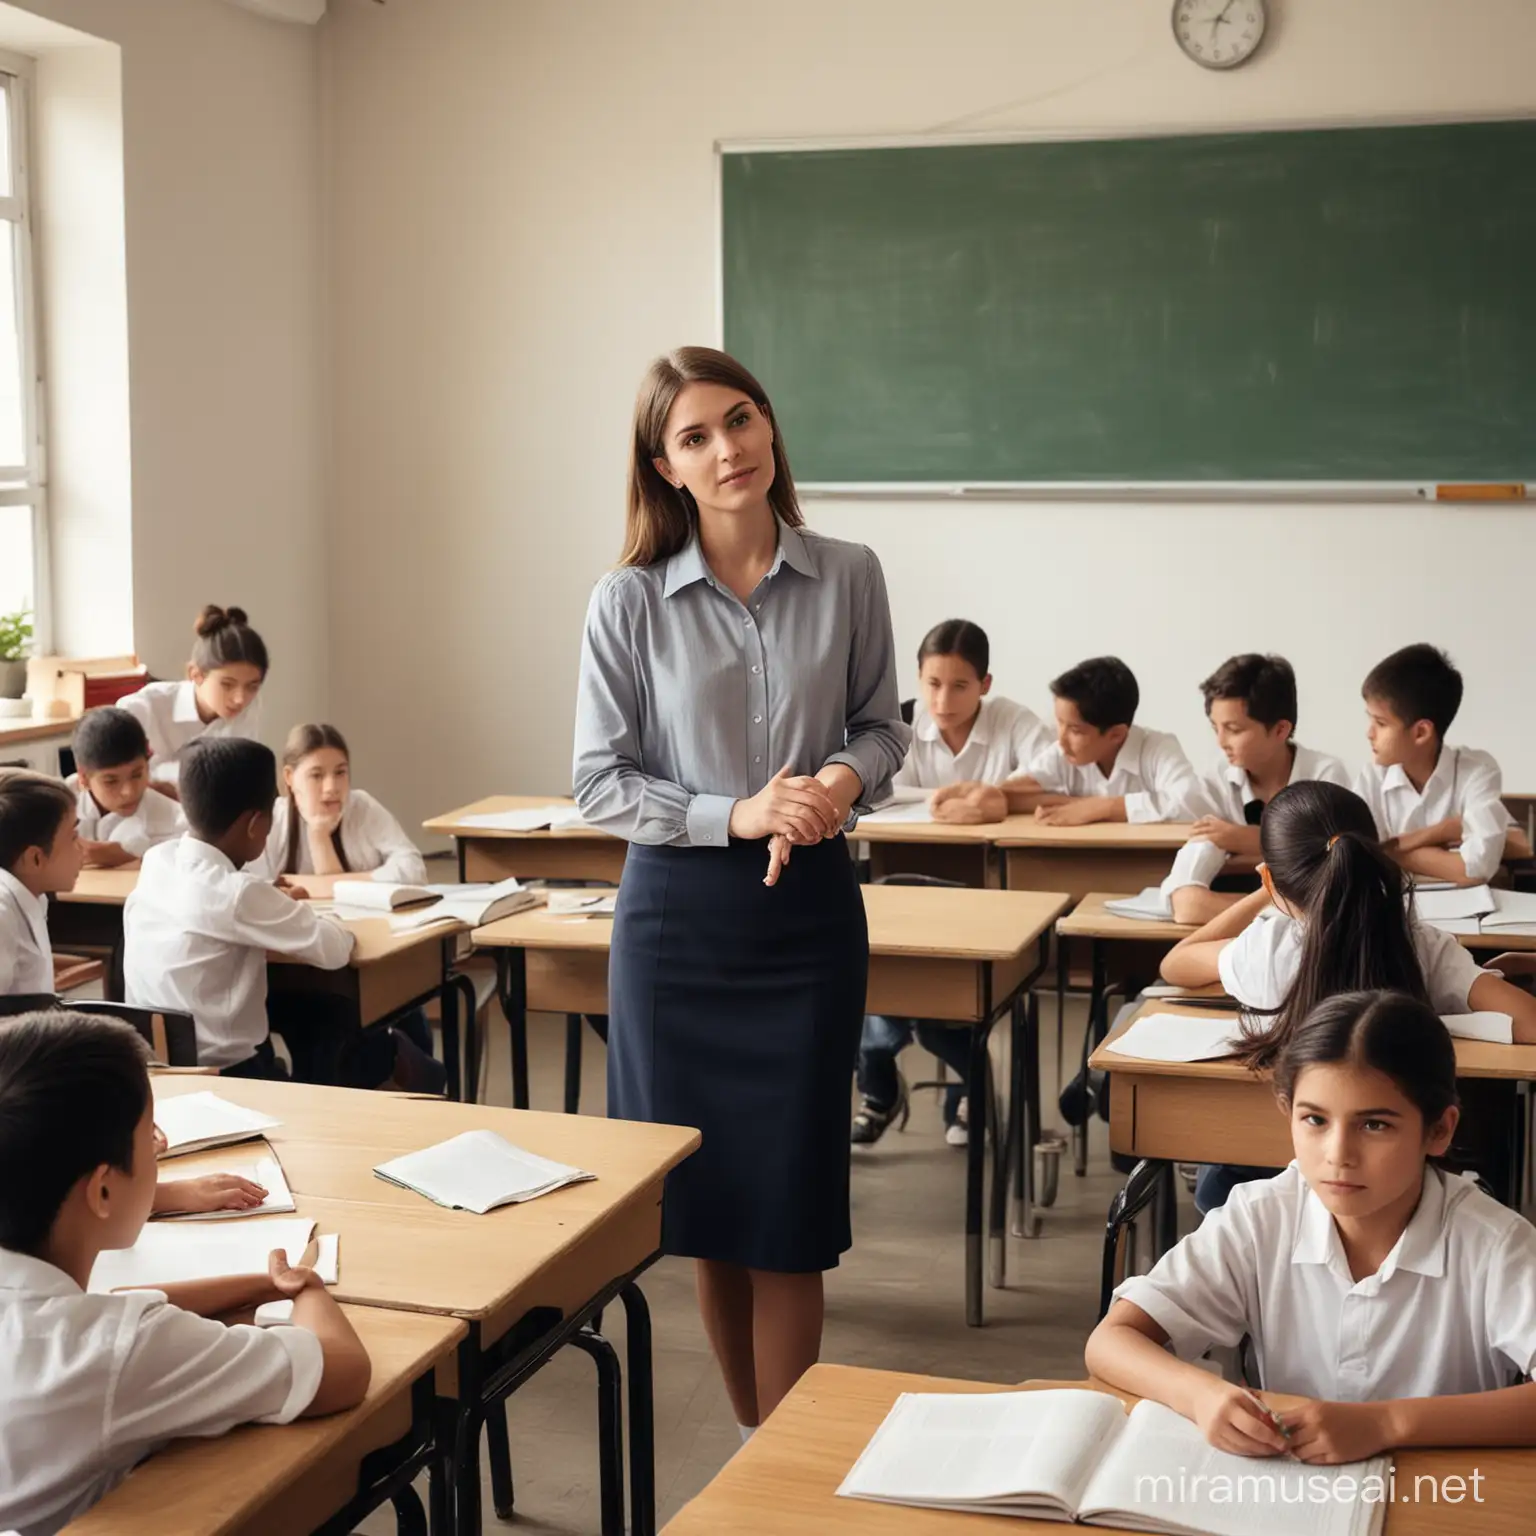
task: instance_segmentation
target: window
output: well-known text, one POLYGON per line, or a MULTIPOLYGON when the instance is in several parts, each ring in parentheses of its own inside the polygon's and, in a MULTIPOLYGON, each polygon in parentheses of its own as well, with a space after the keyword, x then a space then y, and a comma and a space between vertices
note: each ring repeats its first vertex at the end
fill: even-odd
POLYGON ((46 540, 44 468, 36 342, 37 335, 31 222, 28 203, 29 63, 23 59, 0 53, 0 237, 0 615, 28 608, 38 615, 38 641, 46 645, 46 540))

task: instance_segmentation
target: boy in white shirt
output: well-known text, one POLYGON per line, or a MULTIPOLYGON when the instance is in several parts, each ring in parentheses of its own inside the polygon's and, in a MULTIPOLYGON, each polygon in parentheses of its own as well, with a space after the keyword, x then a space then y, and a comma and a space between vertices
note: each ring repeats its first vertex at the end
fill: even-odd
POLYGON ((393 1029, 360 1030, 347 999, 321 993, 291 993, 268 1002, 267 955, 274 952, 331 971, 347 965, 354 945, 353 933, 303 904, 301 889, 284 890, 242 868, 262 855, 271 829, 277 777, 275 756, 261 743, 233 737, 207 737, 191 744, 181 758, 180 788, 188 835, 150 849, 124 912, 126 1001, 188 1012, 195 1021, 200 1063, 236 1076, 284 1077, 269 1036, 272 1029, 284 1036, 299 1080, 362 1087, 395 1086, 440 1093, 447 1079, 442 1066, 393 1029))
POLYGON ((1069 826, 1105 822, 1194 821, 1208 809, 1193 769, 1174 735, 1144 729, 1134 724, 1140 691, 1132 671, 1117 656, 1087 659, 1052 681, 1058 739, 1033 761, 1026 776, 1009 781, 1003 787, 1010 812, 1031 812, 1046 825, 1069 826))
POLYGON ((1387 851, 1408 873, 1464 886, 1482 884, 1494 874, 1505 857, 1527 858, 1532 849, 1501 801, 1502 777, 1497 762, 1487 752, 1446 745, 1444 739, 1464 696, 1462 676, 1445 653, 1427 644, 1414 644, 1392 654, 1370 671, 1362 688, 1373 760, 1357 777, 1354 787, 1370 808, 1387 851))
POLYGON ((0 1166, 18 1175, 0 1181, 0 1464, 0 1525, 28 1536, 52 1536, 121 1481, 137 1463, 174 1437, 219 1435, 244 1422, 279 1423, 340 1411, 360 1403, 370 1382, 370 1361, 353 1328, 311 1268, 290 1268, 281 1249, 272 1252, 268 1275, 216 1279, 163 1288, 102 1294, 85 1290, 100 1252, 132 1246, 150 1213, 157 1187, 152 1098, 142 1041, 130 1027, 113 1020, 55 1011, 27 1014, 0 1024, 0 1166), (292 1327, 228 1326, 212 1318, 287 1297, 293 1300, 292 1327))
POLYGON ((47 897, 73 888, 81 868, 83 852, 77 835, 75 797, 61 781, 26 770, 0 770, 0 995, 53 995, 55 988, 53 960, 47 925, 47 897))
POLYGON ((1251 869, 1261 855, 1259 825, 1265 805, 1287 784, 1315 778, 1348 788, 1348 772, 1338 759, 1297 744, 1293 739, 1298 710, 1295 674, 1285 657, 1245 653, 1229 659, 1201 684, 1207 716, 1225 759, 1202 777, 1202 788, 1210 811, 1193 824, 1191 841, 1181 850, 1163 887, 1176 922, 1204 924, 1240 897, 1211 891, 1211 884, 1232 859, 1251 869))
POLYGON ((80 719, 72 743, 79 785, 77 813, 87 867, 116 868, 141 858, 152 846, 181 835, 182 822, 176 803, 163 795, 149 793, 149 746, 142 724, 128 711, 111 707, 91 709, 80 719))

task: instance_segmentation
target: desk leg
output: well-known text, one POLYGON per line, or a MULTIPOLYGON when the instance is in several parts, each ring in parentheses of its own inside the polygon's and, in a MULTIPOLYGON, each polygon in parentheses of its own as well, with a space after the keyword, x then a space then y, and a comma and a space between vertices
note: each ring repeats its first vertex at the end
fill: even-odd
POLYGON ((462 884, 466 883, 466 844, 464 839, 457 836, 454 840, 458 873, 458 883, 462 884))
POLYGON ((450 982, 459 995, 464 1011, 464 1090, 462 1098, 465 1103, 477 1102, 480 1077, 481 1048, 477 1000, 474 984, 469 976, 455 973, 450 982))
POLYGON ((482 1522, 479 1458, 479 1442, 483 1419, 481 1403, 483 1365, 478 1324, 471 1324, 468 1335, 458 1348, 458 1403, 454 1439, 454 1465, 453 1524, 458 1536, 481 1536, 482 1522))
POLYGON ((1064 1086, 1064 1032, 1065 1006, 1070 977, 1069 954, 1070 941, 1057 935, 1056 941, 1057 953, 1057 986, 1056 1055, 1057 1069, 1056 1090, 1058 1098, 1064 1086))
POLYGON ((983 1294, 984 1194, 987 1123, 989 1119, 988 1096, 990 1091, 988 1047, 989 1021, 983 1020, 973 1025, 968 1089, 970 1120, 967 1148, 965 1285, 966 1291, 966 1319, 969 1326, 978 1327, 983 1325, 983 1294))
POLYGON ((656 1536, 654 1448, 654 1416, 651 1323, 648 1305, 638 1286, 632 1282, 623 1287, 619 1297, 625 1309, 629 1382, 630 1520, 632 1536, 656 1536))
MULTIPOLYGON (((1108 982, 1105 946, 1100 940, 1094 939, 1091 948, 1091 990, 1080 1072, 1085 1093, 1091 1081, 1088 1059, 1097 1042, 1108 1029, 1101 1027, 1101 1013, 1105 1008, 1108 982)), ((1091 1107, 1085 1114, 1081 1124, 1073 1127, 1074 1174, 1081 1177, 1086 1175, 1088 1152, 1088 1127, 1094 1112, 1091 1107)))
POLYGON ((602 1536, 625 1536, 624 1509, 624 1478, 622 1374, 617 1353, 610 1342, 601 1333, 585 1327, 572 1338, 571 1343, 593 1358, 598 1375, 600 1486, 600 1517, 602 1536))
POLYGON ((566 1018, 566 1040, 564 1106, 565 1114, 579 1114, 582 1065, 584 1020, 580 1013, 567 1013, 566 1018))
POLYGON ((529 1074, 526 1008, 526 953, 519 948, 497 950, 497 970, 499 1001, 510 1030, 511 1041, 513 1108, 529 1108, 529 1074))
POLYGON ((445 977, 438 991, 443 1061, 447 1076, 447 1093, 449 1098, 455 1101, 463 1100, 459 1011, 460 993, 452 978, 447 974, 445 957, 445 977))
POLYGON ((1040 1235, 1042 1222, 1036 1204, 1034 1147, 1041 1134, 1038 1010, 1038 997, 1032 990, 1027 996, 1015 999, 1012 1098, 1019 1108, 1013 1113, 1019 1139, 1014 1170, 1014 1205, 1012 1231, 1015 1237, 1034 1239, 1040 1235))

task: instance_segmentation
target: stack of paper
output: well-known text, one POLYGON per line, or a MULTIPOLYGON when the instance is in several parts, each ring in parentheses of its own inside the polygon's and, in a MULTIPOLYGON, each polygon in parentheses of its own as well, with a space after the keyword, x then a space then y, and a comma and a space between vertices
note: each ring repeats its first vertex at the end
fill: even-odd
POLYGON ((1484 1011, 1452 1015, 1442 1015, 1442 1020, 1453 1037, 1477 1040, 1498 1044, 1513 1044, 1513 1018, 1505 1013, 1484 1011))
POLYGON ((574 1183, 594 1179, 590 1173, 548 1160, 514 1146, 492 1131, 476 1129, 426 1149, 374 1167, 379 1177, 418 1193, 443 1206, 483 1214, 499 1206, 527 1201, 574 1183))
POLYGON ((617 892, 613 890, 556 889, 546 892, 547 911, 552 915, 589 917, 614 916, 616 911, 617 892))
POLYGON ((1104 908, 1108 913, 1127 918, 1154 921, 1173 921, 1172 903, 1162 887, 1144 888, 1137 896, 1105 900, 1104 908))
POLYGON ((333 890, 333 902, 338 908, 363 910, 368 912, 387 911, 440 899, 437 889, 420 885, 357 879, 336 881, 333 890))
POLYGON ((163 1158, 264 1137, 266 1132, 281 1125, 280 1120, 233 1103, 207 1091, 157 1100, 154 1120, 168 1142, 163 1158))
POLYGON ((930 823, 934 820, 926 794, 922 800, 905 802, 889 802, 872 811, 862 814, 857 822, 859 826, 876 826, 909 823, 930 823))
POLYGON ((587 826, 578 808, 568 804, 551 804, 540 807, 473 814, 462 817, 456 825, 466 829, 529 832, 547 829, 554 831, 581 828, 587 826))
POLYGON ((1493 933, 1503 932, 1525 934, 1536 933, 1536 893, 1499 890, 1493 892, 1494 910, 1481 917, 1481 931, 1493 933))
POLYGON ((1427 889, 1417 885, 1413 892, 1414 908, 1421 921, 1434 925, 1477 919, 1495 910, 1494 894, 1487 885, 1464 888, 1427 889))
POLYGON ((414 931, 439 922, 459 922, 473 928, 482 927, 501 918, 537 905, 543 900, 543 893, 525 886, 514 877, 493 884, 472 884, 430 887, 433 892, 442 892, 442 899, 431 906, 390 917, 390 927, 393 932, 414 931))
MULTIPOLYGON (((217 1173, 231 1174, 251 1180, 267 1189, 267 1196, 259 1206, 244 1210, 226 1209, 212 1211, 175 1213, 161 1218, 165 1220, 188 1221, 223 1220, 290 1213, 296 1211, 296 1205, 280 1163, 269 1146, 259 1155, 221 1159, 216 1167, 204 1167, 198 1174, 187 1177, 202 1177, 217 1173)), ((161 1181, 173 1184, 180 1180, 161 1181)))
POLYGON ((1244 1033, 1237 1017, 1189 1017, 1175 1014, 1153 1013, 1137 1018, 1122 1035, 1105 1044, 1103 1049, 1113 1054, 1145 1060, 1172 1062, 1193 1062, 1230 1056, 1242 1046, 1244 1033))
POLYGON ((285 1217, 215 1224, 147 1223, 132 1248, 102 1252, 93 1268, 88 1289, 97 1293, 127 1288, 155 1288, 170 1284, 230 1276, 266 1274, 271 1250, 281 1248, 292 1265, 300 1264, 316 1224, 310 1219, 285 1217))

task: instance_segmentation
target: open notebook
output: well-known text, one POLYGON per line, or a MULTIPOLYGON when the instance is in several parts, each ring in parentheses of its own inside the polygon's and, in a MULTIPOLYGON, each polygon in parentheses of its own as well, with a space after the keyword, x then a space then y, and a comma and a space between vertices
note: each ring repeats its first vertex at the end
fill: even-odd
POLYGON ((1144 1400, 1128 1415, 1116 1397, 1086 1390, 1062 1389, 1000 1394, 902 1394, 837 1492, 841 1496, 914 1506, 1078 1521, 1181 1536, 1366 1536, 1381 1529, 1389 1486, 1389 1458, 1331 1467, 1234 1456, 1210 1448, 1196 1425, 1162 1405, 1144 1400))
MULTIPOLYGON (((296 1205, 280 1163, 270 1146, 265 1145, 259 1150, 218 1159, 216 1166, 203 1166, 192 1178, 221 1173, 234 1174, 251 1180, 267 1189, 266 1199, 259 1206, 246 1210, 223 1209, 214 1211, 174 1213, 157 1219, 172 1221, 212 1221, 291 1213, 296 1211, 296 1205)), ((181 1182, 173 1179, 161 1183, 181 1182)))
POLYGON ((603 916, 612 917, 616 914, 617 891, 610 889, 551 889, 546 894, 547 911, 554 916, 598 917, 603 916))
POLYGON ((97 1293, 126 1288, 154 1288, 169 1284, 229 1276, 266 1274, 271 1250, 282 1248, 293 1266, 301 1262, 316 1223, 309 1218, 273 1217, 209 1225, 156 1222, 146 1224, 132 1248, 106 1251, 98 1255, 87 1289, 97 1293))
POLYGON ((493 884, 436 885, 425 889, 442 897, 432 905, 394 915, 389 919, 392 932, 412 931, 443 921, 459 922, 472 927, 484 926, 501 918, 540 904, 544 892, 525 887, 515 876, 493 884))
POLYGON ((332 898, 335 907, 350 911, 384 912, 438 900, 439 896, 435 889, 420 885, 359 879, 335 881, 332 898))
MULTIPOLYGON (((1233 1055, 1243 1044, 1243 1030, 1236 1016, 1198 1017, 1167 1013, 1148 1013, 1135 1020, 1123 1033, 1103 1045, 1108 1054, 1149 1061, 1194 1062, 1219 1059, 1233 1055)), ((1452 1037, 1498 1044, 1513 1044, 1513 1018, 1508 1014, 1487 1011, 1440 1016, 1452 1037)))
POLYGON ((233 1103, 210 1091, 158 1099, 155 1108, 155 1121, 169 1144, 161 1159, 264 1137, 266 1132, 281 1125, 281 1120, 233 1103))
POLYGON ((375 1167, 377 1176, 420 1194, 442 1206, 484 1214, 497 1207, 527 1201, 570 1184, 594 1179, 594 1175, 517 1148, 490 1130, 474 1130, 375 1167))

